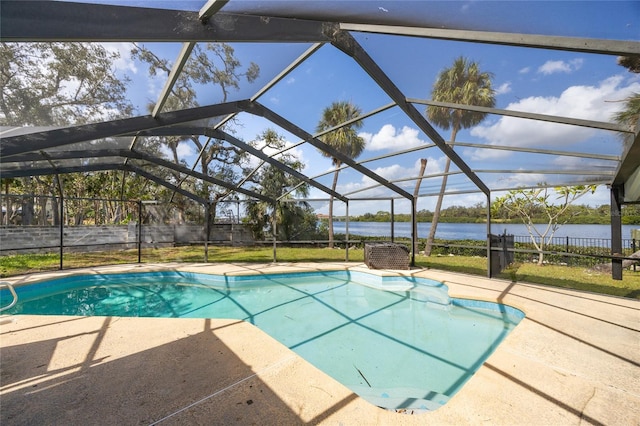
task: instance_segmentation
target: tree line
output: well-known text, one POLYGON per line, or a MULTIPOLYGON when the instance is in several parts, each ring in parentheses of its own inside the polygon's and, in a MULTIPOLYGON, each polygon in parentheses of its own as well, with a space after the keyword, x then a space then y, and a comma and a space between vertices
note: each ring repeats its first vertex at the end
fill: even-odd
MULTIPOLYGON (((454 205, 441 210, 439 222, 444 223, 484 223, 487 219, 487 213, 486 204, 478 204, 471 206, 462 206, 454 205)), ((584 205, 569 205, 564 217, 571 218, 568 223, 577 224, 610 224, 610 205, 602 205, 595 207, 584 205)), ((387 211, 379 211, 375 213, 366 213, 355 216, 350 216, 349 220, 353 222, 391 222, 391 213, 387 211)), ((640 205, 629 204, 622 207, 622 223, 632 225, 640 224, 640 205)), ((491 221, 498 223, 521 223, 521 219, 505 210, 501 210, 492 213, 491 221)), ((542 208, 533 207, 531 214, 534 223, 547 223, 547 217, 542 208)), ((418 210, 415 219, 419 222, 428 222, 432 221, 434 213, 426 209, 418 210)), ((411 215, 407 213, 394 213, 394 220, 398 222, 411 222, 411 215)), ((346 217, 342 216, 335 219, 343 221, 346 217)))

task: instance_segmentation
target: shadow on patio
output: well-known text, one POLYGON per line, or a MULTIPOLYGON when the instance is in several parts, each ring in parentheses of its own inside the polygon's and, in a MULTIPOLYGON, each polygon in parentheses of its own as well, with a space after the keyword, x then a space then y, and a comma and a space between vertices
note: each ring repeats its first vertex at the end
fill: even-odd
MULTIPOLYGON (((102 317, 80 318, 56 317, 35 317, 35 325, 21 329, 16 325, 26 322, 27 317, 17 317, 17 322, 2 327, 2 407, 0 420, 2 424, 165 424, 183 423, 226 424, 263 424, 268 423, 297 424, 318 421, 330 415, 330 411, 319 415, 307 412, 308 419, 304 421, 306 407, 297 407, 295 412, 262 377, 271 379, 295 367, 297 357, 262 333, 253 333, 253 326, 237 321, 137 319, 102 317), (249 351, 248 347, 262 344, 264 351, 249 351)), ((348 394, 346 398, 333 399, 335 410, 356 397, 348 394)), ((318 387, 318 391, 327 395, 333 394, 332 390, 318 387)))

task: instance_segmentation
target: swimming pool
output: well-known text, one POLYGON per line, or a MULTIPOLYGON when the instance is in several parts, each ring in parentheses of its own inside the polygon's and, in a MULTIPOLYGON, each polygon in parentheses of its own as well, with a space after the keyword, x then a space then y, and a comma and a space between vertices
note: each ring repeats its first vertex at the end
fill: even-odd
MULTIPOLYGON (((42 314, 214 318, 233 318, 249 321, 373 404, 390 409, 433 410, 443 405, 458 391, 524 316, 520 310, 495 303, 449 298, 446 286, 436 281, 410 277, 382 277, 362 272, 331 271, 326 272, 275 274, 252 276, 229 276, 176 272, 76 276, 57 279, 17 288, 19 303, 9 312, 17 314, 42 314)), ((10 302, 11 296, 2 292, 2 305, 10 302)))

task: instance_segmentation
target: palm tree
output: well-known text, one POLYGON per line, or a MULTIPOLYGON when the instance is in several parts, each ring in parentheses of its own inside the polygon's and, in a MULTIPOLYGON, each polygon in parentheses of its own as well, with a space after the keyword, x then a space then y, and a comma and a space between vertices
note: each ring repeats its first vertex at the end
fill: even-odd
MULTIPOLYGON (((640 119, 640 93, 633 93, 624 100, 625 104, 623 109, 614 114, 613 119, 617 122, 624 125, 624 124, 635 127, 640 119)), ((623 66, 633 73, 640 73, 640 57, 626 57, 618 57, 617 61, 619 65, 623 66)))
MULTIPOLYGON (((453 66, 440 72, 432 91, 432 100, 442 102, 489 107, 495 107, 495 92, 492 87, 492 74, 487 72, 481 72, 477 62, 470 61, 462 56, 454 60, 453 66)), ((427 118, 435 125, 445 130, 451 129, 450 145, 453 145, 459 130, 469 128, 478 124, 486 117, 486 113, 434 106, 428 106, 426 112, 427 118)), ((451 160, 447 158, 440 192, 435 208, 431 227, 425 250, 425 255, 430 255, 442 204, 442 200, 446 189, 447 181, 451 160)))
MULTIPOLYGON (((336 150, 340 153, 352 159, 357 158, 362 152, 365 146, 365 142, 363 138, 359 137, 357 132, 363 125, 362 121, 357 121, 330 132, 320 137, 322 141, 336 150)), ((337 101, 326 107, 323 111, 322 117, 316 128, 316 132, 322 132, 355 118, 362 114, 360 108, 347 101, 337 101)), ((340 159, 334 157, 330 154, 321 150, 321 154, 326 157, 330 157, 335 168, 332 190, 335 191, 337 185, 339 170, 342 163, 340 159)), ((333 249, 333 196, 330 196, 328 221, 329 219, 329 247, 333 249)))
POLYGON ((618 123, 623 124, 627 124, 631 126, 635 126, 640 119, 640 93, 635 93, 625 99, 625 105, 624 109, 616 113, 613 117, 618 123))

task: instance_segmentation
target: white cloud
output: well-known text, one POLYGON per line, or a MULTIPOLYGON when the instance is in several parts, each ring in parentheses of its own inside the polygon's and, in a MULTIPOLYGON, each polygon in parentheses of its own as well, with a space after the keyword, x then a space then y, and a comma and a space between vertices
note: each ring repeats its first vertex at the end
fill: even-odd
POLYGON ((583 59, 579 58, 567 62, 559 60, 557 61, 548 61, 544 64, 538 68, 537 72, 546 75, 557 73, 571 73, 581 68, 583 64, 583 59))
MULTIPOLYGON (((298 148, 294 148, 287 151, 286 150, 286 154, 294 157, 299 161, 301 162, 303 166, 301 170, 303 173, 307 166, 307 162, 305 160, 303 151, 298 148)), ((288 147, 294 144, 292 143, 287 141, 286 144, 287 148, 288 147)), ((273 158, 277 159, 280 159, 283 155, 278 155, 273 158)), ((265 153, 269 154, 270 155, 267 149, 265 149, 265 153)))
MULTIPOLYGON (((177 145, 177 154, 179 159, 185 159, 196 154, 196 153, 191 143, 182 142, 177 145)), ((167 145, 161 145, 160 150, 164 156, 170 158, 174 158, 171 150, 167 145)))
POLYGON ((363 132, 358 135, 365 140, 367 149, 372 150, 402 150, 422 145, 426 142, 418 138, 419 130, 404 125, 399 132, 392 124, 386 124, 375 134, 363 132))
MULTIPOLYGON (((304 158, 304 154, 302 150, 298 148, 293 148, 286 151, 282 154, 274 156, 274 154, 280 151, 285 148, 289 147, 293 145, 293 143, 285 140, 285 147, 281 149, 276 149, 269 147, 264 147, 264 143, 258 142, 257 148, 262 150, 265 154, 271 156, 275 159, 281 159, 283 155, 293 156, 294 157, 303 164, 302 173, 306 168, 306 162, 304 158)), ((247 163, 250 167, 255 168, 260 164, 261 160, 257 157, 250 155, 247 163)))
MULTIPOLYGON (((416 161, 411 165, 407 167, 397 163, 392 165, 374 168, 372 171, 387 180, 392 182, 396 181, 395 185, 413 193, 416 180, 397 182, 399 180, 418 177, 421 163, 420 158, 416 158, 416 161)), ((390 190, 383 186, 379 186, 375 180, 363 175, 360 181, 352 181, 338 185, 338 192, 347 193, 374 186, 374 188, 358 193, 358 195, 375 196, 386 196, 390 195, 390 190)), ((438 173, 443 170, 446 158, 442 157, 437 160, 431 157, 427 158, 427 166, 425 170, 425 176, 438 173)), ((428 176, 422 184, 428 183, 428 176)))
POLYGON ((609 171, 617 166, 617 162, 597 159, 591 159, 575 157, 554 157, 549 163, 562 168, 596 171, 599 169, 604 171, 602 173, 609 171))
MULTIPOLYGON (((373 169, 374 173, 390 181, 393 181, 399 179, 407 178, 415 176, 415 167, 409 168, 404 167, 398 164, 392 164, 394 165, 384 167, 380 167, 373 169)), ((363 179, 369 179, 368 177, 364 177, 363 179)))
POLYGON ((495 93, 496 95, 500 95, 505 94, 511 92, 511 82, 507 82, 500 85, 496 90, 495 88, 495 93))
MULTIPOLYGON (((640 91, 640 82, 636 81, 625 86, 623 76, 613 76, 602 81, 596 86, 573 86, 566 89, 557 97, 529 97, 508 105, 506 109, 600 121, 607 121, 613 114, 623 107, 622 103, 612 101, 624 99, 634 92, 640 91)), ((525 147, 553 147, 557 149, 583 141, 595 135, 599 130, 504 116, 494 123, 475 127, 471 131, 471 135, 487 140, 490 144, 525 147)), ((479 150, 474 153, 474 159, 479 160, 504 157, 507 152, 494 150, 479 150)))
POLYGON ((530 67, 526 67, 521 69, 518 71, 520 74, 526 74, 530 72, 531 68, 530 67))
POLYGON ((503 177, 498 178, 494 184, 496 187, 507 188, 529 187, 538 185, 546 180, 547 176, 542 174, 526 173, 517 173, 515 174, 510 174, 503 177))
POLYGON ((149 94, 151 99, 155 102, 155 101, 159 96, 165 84, 166 77, 160 74, 157 74, 152 76, 148 76, 146 80, 147 89, 147 93, 149 94))
POLYGON ((112 53, 118 53, 120 57, 113 63, 114 69, 124 71, 129 71, 135 74, 138 72, 135 62, 131 57, 131 50, 133 46, 131 43, 117 42, 111 43, 102 43, 103 47, 108 51, 112 53))

